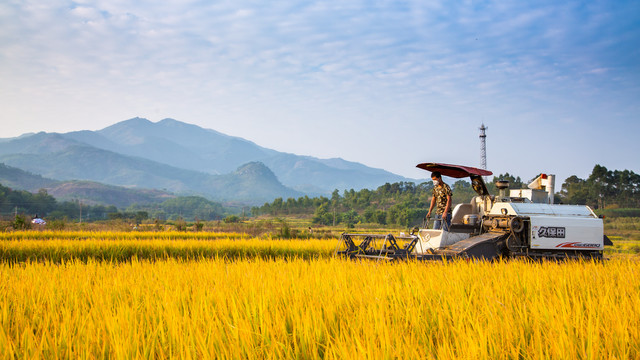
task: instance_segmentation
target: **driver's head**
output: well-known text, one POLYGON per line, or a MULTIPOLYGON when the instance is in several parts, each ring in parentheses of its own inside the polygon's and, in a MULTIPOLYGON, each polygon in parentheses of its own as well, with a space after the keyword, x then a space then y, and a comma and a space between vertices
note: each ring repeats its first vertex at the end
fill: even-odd
POLYGON ((433 182, 435 186, 436 185, 442 181, 442 180, 440 172, 434 171, 433 173, 432 171, 431 178, 433 182))

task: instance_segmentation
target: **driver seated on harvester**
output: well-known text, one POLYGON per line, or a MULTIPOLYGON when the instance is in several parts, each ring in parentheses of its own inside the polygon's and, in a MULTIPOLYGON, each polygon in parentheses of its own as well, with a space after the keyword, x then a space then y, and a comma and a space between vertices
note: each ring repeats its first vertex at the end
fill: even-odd
POLYGON ((434 223, 434 229, 439 229, 443 228, 444 230, 449 231, 451 224, 451 201, 452 193, 451 189, 442 179, 440 172, 435 171, 430 175, 434 185, 431 202, 428 212, 427 218, 431 218, 431 213, 435 205, 437 204, 437 208, 434 223))

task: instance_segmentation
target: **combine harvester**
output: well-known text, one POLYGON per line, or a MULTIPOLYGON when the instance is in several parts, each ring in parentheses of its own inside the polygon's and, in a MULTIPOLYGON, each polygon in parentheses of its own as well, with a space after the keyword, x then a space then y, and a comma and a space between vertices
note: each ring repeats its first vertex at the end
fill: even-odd
POLYGON ((586 205, 554 205, 554 176, 542 174, 529 185, 529 189, 509 189, 509 181, 498 181, 499 196, 491 196, 482 177, 492 175, 490 171, 470 167, 437 163, 421 163, 417 167, 431 172, 438 171, 444 176, 455 178, 470 178, 472 187, 477 194, 470 203, 458 204, 453 208, 451 226, 448 231, 428 229, 429 219, 425 219, 422 229, 416 229, 409 235, 392 235, 343 233, 336 254, 351 258, 438 260, 457 258, 492 260, 498 258, 524 257, 534 259, 560 259, 587 258, 602 259, 604 246, 613 244, 603 233, 603 221, 586 205))

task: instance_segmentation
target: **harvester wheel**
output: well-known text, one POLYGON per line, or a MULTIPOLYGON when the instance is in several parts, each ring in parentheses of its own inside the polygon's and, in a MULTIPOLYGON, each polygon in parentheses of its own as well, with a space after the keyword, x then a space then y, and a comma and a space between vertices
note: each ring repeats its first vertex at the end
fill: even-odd
POLYGON ((511 218, 509 225, 510 226, 510 230, 514 232, 515 233, 519 233, 523 231, 524 229, 524 222, 522 218, 518 216, 511 218))

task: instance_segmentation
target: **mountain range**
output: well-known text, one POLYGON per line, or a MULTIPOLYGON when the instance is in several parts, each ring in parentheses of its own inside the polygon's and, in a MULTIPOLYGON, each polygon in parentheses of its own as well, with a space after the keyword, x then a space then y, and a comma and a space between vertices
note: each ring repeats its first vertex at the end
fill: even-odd
MULTIPOLYGON (((375 188, 387 182, 414 181, 392 173, 341 159, 323 159, 280 152, 262 147, 247 140, 171 119, 165 119, 155 123, 143 118, 133 118, 96 131, 80 131, 65 133, 44 133, 26 134, 19 137, 0 139, 0 162, 53 181, 85 180, 130 188, 156 189, 181 195, 202 195, 214 200, 235 201, 258 204, 279 197, 285 198, 312 195, 329 194, 332 190, 375 188)), ((27 189, 28 185, 17 182, 18 188, 27 189)), ((7 181, 0 175, 0 183, 7 181)))
POLYGON ((60 201, 69 201, 82 200, 83 204, 92 205, 112 205, 123 209, 133 204, 157 204, 177 196, 161 190, 133 188, 103 184, 98 182, 82 180, 59 181, 47 178, 13 167, 0 163, 0 184, 13 189, 30 191, 34 193, 44 188, 48 193, 60 201))

